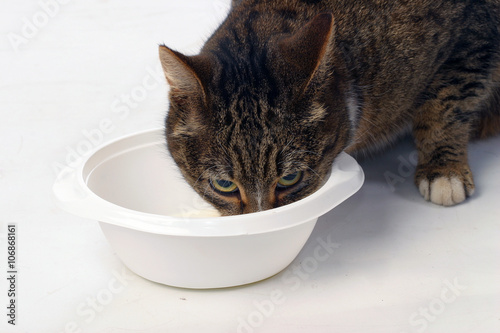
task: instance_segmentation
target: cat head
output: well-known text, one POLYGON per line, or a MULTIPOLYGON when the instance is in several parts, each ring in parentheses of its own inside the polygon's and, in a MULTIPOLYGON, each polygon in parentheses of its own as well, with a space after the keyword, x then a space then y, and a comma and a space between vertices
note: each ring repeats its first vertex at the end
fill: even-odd
POLYGON ((320 14, 293 33, 276 35, 263 42, 256 32, 246 32, 245 43, 221 33, 212 38, 199 55, 187 56, 160 45, 160 58, 170 89, 169 96, 170 104, 166 122, 166 134, 168 149, 188 183, 205 199, 212 204, 225 216, 260 211, 294 202, 316 191, 327 179, 334 159, 345 147, 348 140, 350 127, 346 109, 342 73, 336 71, 332 49, 333 19, 330 14, 320 14))

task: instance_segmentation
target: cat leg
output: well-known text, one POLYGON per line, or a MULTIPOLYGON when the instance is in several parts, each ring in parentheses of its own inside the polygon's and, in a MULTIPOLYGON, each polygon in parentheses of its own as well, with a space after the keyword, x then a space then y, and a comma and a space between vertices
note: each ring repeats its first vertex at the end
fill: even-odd
POLYGON ((467 146, 473 129, 479 118, 479 111, 481 104, 488 97, 488 82, 469 76, 459 78, 436 77, 435 94, 415 112, 413 132, 418 151, 418 163, 415 176, 415 182, 420 192, 425 199, 437 204, 448 206, 458 204, 474 193, 474 186, 473 177, 467 159, 467 146))
MULTIPOLYGON (((483 122, 483 129, 494 129, 494 124, 484 124, 484 110, 497 101, 495 96, 498 92, 500 73, 500 35, 498 29, 498 20, 494 13, 483 4, 472 1, 470 9, 464 17, 462 28, 457 30, 457 42, 449 52, 426 90, 426 96, 420 107, 415 110, 413 131, 418 151, 418 162, 415 177, 416 184, 424 198, 438 204, 447 206, 460 203, 474 193, 474 183, 467 157, 467 146, 470 139, 477 135, 479 125, 483 122)), ((494 115, 498 107, 492 107, 490 114, 494 115)), ((443 48, 440 52, 447 52, 447 48, 443 48)), ((496 9, 499 6, 490 4, 496 9)))

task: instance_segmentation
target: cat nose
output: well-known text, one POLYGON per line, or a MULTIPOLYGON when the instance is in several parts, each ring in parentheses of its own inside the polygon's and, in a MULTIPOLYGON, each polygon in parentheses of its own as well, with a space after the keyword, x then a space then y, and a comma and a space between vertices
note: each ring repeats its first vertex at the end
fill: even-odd
POLYGON ((274 208, 274 200, 268 195, 253 195, 255 196, 251 196, 243 206, 243 214, 251 213, 256 212, 262 211, 274 208))
POLYGON ((243 212, 241 213, 245 214, 262 211, 267 210, 273 208, 273 206, 268 204, 262 205, 256 205, 248 204, 243 207, 243 212))

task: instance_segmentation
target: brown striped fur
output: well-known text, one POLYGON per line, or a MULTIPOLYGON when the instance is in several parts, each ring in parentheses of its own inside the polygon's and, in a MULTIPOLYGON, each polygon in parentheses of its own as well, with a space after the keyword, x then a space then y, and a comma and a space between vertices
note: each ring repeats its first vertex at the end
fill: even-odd
POLYGON ((300 199, 314 192, 324 181, 336 156, 341 152, 364 153, 382 148, 408 132, 412 132, 419 152, 415 181, 424 198, 438 204, 451 205, 461 202, 474 191, 473 177, 467 162, 467 145, 470 139, 486 137, 500 133, 500 0, 357 0, 282 0, 236 0, 227 18, 205 44, 199 55, 187 57, 164 46, 160 46, 160 57, 170 89, 170 107, 166 122, 166 135, 169 150, 188 182, 205 198, 226 215, 252 212, 280 206, 300 199), (215 178, 235 182, 239 189, 228 194, 217 192, 209 182, 215 178), (285 189, 277 187, 278 178, 302 171, 302 178, 297 184, 285 189))

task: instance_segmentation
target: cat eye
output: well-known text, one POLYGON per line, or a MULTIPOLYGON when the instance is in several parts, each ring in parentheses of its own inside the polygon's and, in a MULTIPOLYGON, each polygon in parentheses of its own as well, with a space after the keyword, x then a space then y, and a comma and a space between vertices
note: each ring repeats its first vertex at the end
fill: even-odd
POLYGON ((280 189, 284 189, 294 185, 300 181, 302 177, 302 173, 303 172, 299 171, 282 177, 278 180, 277 188, 280 189))
POLYGON ((211 186, 217 191, 227 194, 236 192, 238 190, 238 186, 233 182, 228 180, 220 179, 211 179, 210 182, 211 186))

